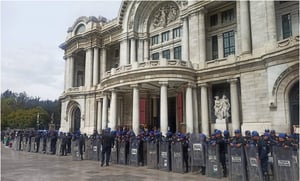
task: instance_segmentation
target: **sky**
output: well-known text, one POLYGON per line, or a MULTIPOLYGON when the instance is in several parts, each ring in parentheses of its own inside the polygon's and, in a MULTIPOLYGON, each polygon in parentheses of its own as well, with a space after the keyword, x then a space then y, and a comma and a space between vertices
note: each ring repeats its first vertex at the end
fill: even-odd
POLYGON ((26 92, 29 97, 39 97, 43 100, 54 100, 59 98, 63 91, 64 87, 64 51, 58 46, 66 40, 68 26, 70 28, 79 16, 93 16, 97 17, 101 16, 105 17, 109 20, 117 18, 121 4, 121 0, 83 1, 18 1, 1 1, 1 62, 0 66, 1 72, 1 93, 8 89, 14 92, 26 92))

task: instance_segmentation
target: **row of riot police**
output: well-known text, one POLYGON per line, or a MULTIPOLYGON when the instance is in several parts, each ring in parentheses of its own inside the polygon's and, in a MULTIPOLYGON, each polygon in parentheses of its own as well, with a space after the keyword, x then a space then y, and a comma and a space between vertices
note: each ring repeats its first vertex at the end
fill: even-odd
POLYGON ((158 130, 149 131, 141 130, 137 136, 132 130, 123 129, 116 131, 107 130, 102 130, 102 134, 98 134, 96 130, 90 137, 77 131, 72 134, 39 131, 35 133, 18 133, 16 137, 14 146, 19 150, 26 150, 28 144, 34 145, 31 150, 37 152, 53 154, 62 155, 72 154, 72 160, 80 160, 84 159, 91 160, 100 161, 101 166, 109 166, 109 163, 137 166, 146 166, 150 169, 156 169, 181 173, 199 171, 203 175, 216 178, 227 177, 231 180, 235 181, 260 180, 264 181, 273 180, 277 181, 286 180, 299 180, 299 165, 298 161, 299 139, 297 134, 287 135, 283 133, 276 134, 274 130, 267 130, 261 136, 255 131, 246 131, 244 137, 239 129, 234 131, 234 136, 230 136, 228 131, 215 130, 214 132, 208 139, 205 134, 185 134, 178 132, 174 133, 168 132, 165 136, 158 130), (52 143, 54 140, 56 144, 52 143))

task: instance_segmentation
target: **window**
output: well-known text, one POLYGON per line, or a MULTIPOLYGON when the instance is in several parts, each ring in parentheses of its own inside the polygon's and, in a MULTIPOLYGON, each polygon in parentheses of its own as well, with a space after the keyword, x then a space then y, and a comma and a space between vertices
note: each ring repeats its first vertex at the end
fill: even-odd
POLYGON ((159 53, 155 53, 153 54, 152 55, 152 60, 159 60, 159 53))
POLYGON ((169 31, 162 33, 162 42, 168 41, 169 39, 169 31))
POLYGON ((174 50, 174 59, 178 59, 181 60, 181 46, 177 47, 175 47, 174 50))
POLYGON ((85 26, 82 24, 78 26, 75 32, 75 36, 76 35, 80 33, 83 33, 85 30, 85 26))
POLYGON ((235 52, 235 44, 234 31, 231 31, 223 33, 223 43, 224 57, 226 57, 231 54, 234 54, 235 52))
POLYGON ((173 39, 177 38, 181 36, 181 27, 173 29, 173 39))
POLYGON ((290 14, 286 14, 282 16, 282 27, 283 39, 287 38, 291 36, 292 36, 292 31, 291 22, 291 18, 290 14))
POLYGON ((157 35, 156 35, 152 37, 151 40, 152 44, 151 45, 159 44, 158 43, 159 36, 157 35))
POLYGON ((218 39, 217 35, 213 36, 212 37, 212 58, 213 60, 218 58, 218 39))
POLYGON ((115 52, 115 57, 119 57, 119 49, 116 49, 115 52))
POLYGON ((218 24, 218 16, 219 15, 215 14, 211 16, 210 17, 210 26, 214 26, 218 24))
POLYGON ((228 23, 233 21, 234 19, 234 9, 232 9, 222 12, 222 23, 228 23))
POLYGON ((170 59, 170 50, 164 50, 162 53, 162 57, 168 60, 170 59))

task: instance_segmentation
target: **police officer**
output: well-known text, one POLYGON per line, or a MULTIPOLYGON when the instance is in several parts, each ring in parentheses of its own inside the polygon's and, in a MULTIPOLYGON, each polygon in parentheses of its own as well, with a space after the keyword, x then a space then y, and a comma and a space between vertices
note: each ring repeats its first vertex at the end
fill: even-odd
POLYGON ((108 129, 107 128, 102 136, 102 154, 101 163, 101 167, 103 167, 104 163, 105 160, 106 166, 109 166, 110 155, 111 153, 111 148, 112 148, 114 143, 114 139, 112 135, 110 134, 108 129))
POLYGON ((61 137, 61 156, 66 156, 67 154, 66 146, 67 144, 67 138, 66 133, 63 133, 61 137))
POLYGON ((79 151, 81 159, 82 161, 83 159, 83 152, 85 152, 85 139, 84 135, 79 133, 79 139, 78 137, 79 141, 78 143, 79 143, 78 147, 79 145, 79 151))
POLYGON ((239 148, 243 146, 244 144, 244 139, 242 135, 241 136, 241 131, 238 129, 234 131, 235 135, 232 139, 230 145, 231 147, 235 147, 239 148))
POLYGON ((218 144, 219 146, 220 163, 221 163, 223 170, 223 177, 227 177, 226 159, 226 144, 222 136, 222 132, 220 130, 216 130, 215 134, 216 138, 215 137, 216 141, 215 144, 218 144))

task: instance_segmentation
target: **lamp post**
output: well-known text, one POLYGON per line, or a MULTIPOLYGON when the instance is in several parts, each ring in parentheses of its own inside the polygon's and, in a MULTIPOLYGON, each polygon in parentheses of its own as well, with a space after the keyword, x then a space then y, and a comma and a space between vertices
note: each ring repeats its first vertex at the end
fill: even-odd
POLYGON ((38 112, 37 117, 37 130, 39 130, 39 117, 40 117, 38 112))

